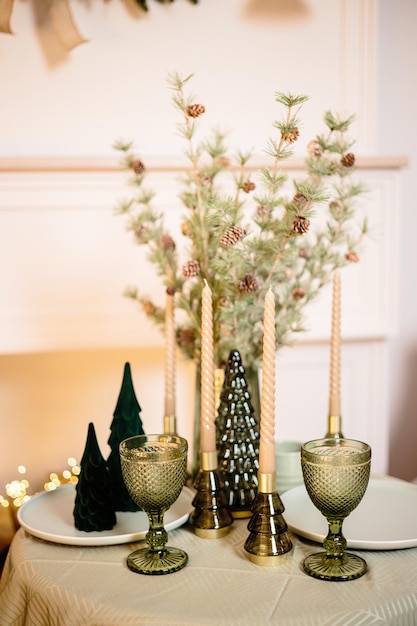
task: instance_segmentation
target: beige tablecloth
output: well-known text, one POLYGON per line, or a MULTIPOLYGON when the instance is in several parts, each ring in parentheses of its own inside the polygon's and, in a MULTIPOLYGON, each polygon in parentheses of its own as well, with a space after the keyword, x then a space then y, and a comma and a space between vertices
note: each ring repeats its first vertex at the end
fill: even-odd
POLYGON ((359 580, 347 582, 325 582, 313 579, 303 573, 299 562, 309 553, 320 549, 319 545, 292 536, 294 547, 284 564, 273 568, 258 566, 249 561, 243 546, 248 535, 247 520, 236 520, 226 537, 214 540, 197 538, 188 525, 169 533, 169 544, 184 548, 189 553, 189 562, 183 570, 170 575, 150 577, 131 572, 126 565, 127 554, 141 544, 128 544, 100 547, 82 547, 50 543, 33 537, 21 529, 14 538, 0 583, 0 625, 5 626, 17 625, 64 626, 120 625, 125 624, 162 626, 169 625, 246 625, 261 626, 270 624, 336 626, 382 625, 417 626, 417 548, 382 552, 361 552, 368 562, 369 572, 359 580))

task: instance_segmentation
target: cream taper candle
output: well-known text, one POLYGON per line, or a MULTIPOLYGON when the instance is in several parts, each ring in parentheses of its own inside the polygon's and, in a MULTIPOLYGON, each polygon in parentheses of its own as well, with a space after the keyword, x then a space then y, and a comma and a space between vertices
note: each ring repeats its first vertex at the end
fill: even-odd
POLYGON ((167 290, 165 320, 165 416, 170 417, 175 416, 176 411, 175 388, 175 379, 176 375, 175 366, 175 332, 174 309, 174 292, 168 288, 167 290))
POLYGON ((271 474, 275 472, 275 359, 276 353, 275 330, 275 301, 273 293, 270 287, 265 297, 264 306, 263 362, 262 371, 261 408, 260 431, 259 462, 259 472, 266 474, 271 474))
POLYGON ((341 347, 341 338, 340 331, 341 321, 340 300, 341 296, 340 275, 338 271, 335 271, 333 277, 332 310, 331 335, 330 356, 330 381, 329 404, 329 416, 339 416, 341 411, 340 402, 340 367, 341 357, 340 353, 341 347))
POLYGON ((200 444, 201 452, 209 453, 216 452, 215 408, 214 391, 214 359, 213 336, 212 301, 212 293, 206 279, 202 294, 201 365, 201 421, 200 444))

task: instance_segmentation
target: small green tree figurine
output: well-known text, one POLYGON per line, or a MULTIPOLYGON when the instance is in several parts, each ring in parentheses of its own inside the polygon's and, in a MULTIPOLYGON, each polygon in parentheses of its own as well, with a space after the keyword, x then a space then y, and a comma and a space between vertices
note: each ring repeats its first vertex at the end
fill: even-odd
POLYGON ((240 354, 237 350, 231 350, 225 369, 225 374, 216 423, 218 450, 219 467, 224 483, 224 489, 227 496, 230 509, 234 517, 249 517, 251 513, 251 506, 257 490, 257 476, 259 452, 259 430, 251 399, 240 354))
POLYGON ((95 429, 93 423, 89 423, 87 439, 81 462, 81 468, 79 480, 76 486, 76 495, 73 513, 76 529, 88 532, 110 530, 116 525, 116 516, 113 506, 112 495, 109 486, 109 475, 105 460, 100 450, 97 440, 95 429))
POLYGON ((144 434, 143 426, 140 417, 141 408, 136 397, 132 381, 130 364, 125 362, 122 384, 110 429, 112 430, 108 440, 111 451, 107 461, 110 477, 110 483, 115 511, 136 511, 140 510, 129 494, 125 485, 122 474, 119 451, 119 444, 125 439, 132 436, 144 434))

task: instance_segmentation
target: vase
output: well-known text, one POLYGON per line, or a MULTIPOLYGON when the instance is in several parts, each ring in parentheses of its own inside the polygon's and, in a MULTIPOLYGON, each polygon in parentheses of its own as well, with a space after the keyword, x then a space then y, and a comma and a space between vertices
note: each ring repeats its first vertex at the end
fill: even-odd
MULTIPOLYGON (((196 369, 195 403, 194 416, 193 441, 191 459, 191 474, 194 479, 200 467, 200 437, 201 415, 201 370, 199 366, 196 369)), ((254 416, 258 424, 260 423, 260 410, 261 406, 259 376, 259 370, 255 367, 245 367, 245 373, 248 389, 251 395, 251 400, 254 411, 254 416)), ((214 372, 215 388, 215 409, 216 413, 215 417, 217 417, 217 411, 220 401, 220 395, 222 390, 225 374, 225 367, 217 367, 214 372)))

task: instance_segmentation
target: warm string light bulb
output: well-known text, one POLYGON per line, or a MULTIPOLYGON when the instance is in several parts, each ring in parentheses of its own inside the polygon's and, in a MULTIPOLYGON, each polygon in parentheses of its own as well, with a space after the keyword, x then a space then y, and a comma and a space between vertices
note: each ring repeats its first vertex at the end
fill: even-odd
POLYGON ((80 468, 74 458, 70 457, 67 462, 70 469, 64 470, 60 476, 53 471, 49 476, 49 480, 44 485, 44 489, 47 491, 52 491, 64 484, 71 483, 76 484, 78 481, 78 477, 80 473, 80 468))
MULTIPOLYGON (((5 495, 0 494, 0 506, 7 508, 12 506, 17 509, 32 497, 29 491, 30 484, 26 478, 19 478, 13 480, 5 485, 5 495)), ((61 475, 54 472, 49 473, 49 479, 44 485, 45 491, 51 491, 64 484, 71 483, 76 484, 81 470, 74 457, 70 457, 67 461, 69 469, 64 469, 61 475)), ((26 474, 26 467, 23 465, 19 465, 17 470, 22 476, 26 474)))
MULTIPOLYGON (((10 502, 12 503, 15 508, 18 508, 28 500, 31 498, 27 491, 29 487, 29 483, 26 478, 12 480, 9 484, 8 482, 5 487, 8 498, 8 504, 6 504, 6 499, 2 498, 2 506, 9 506, 10 502)), ((26 467, 23 465, 18 465, 18 473, 22 475, 26 474, 26 467)))

